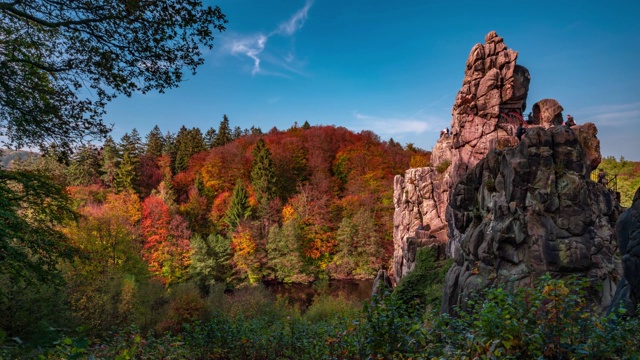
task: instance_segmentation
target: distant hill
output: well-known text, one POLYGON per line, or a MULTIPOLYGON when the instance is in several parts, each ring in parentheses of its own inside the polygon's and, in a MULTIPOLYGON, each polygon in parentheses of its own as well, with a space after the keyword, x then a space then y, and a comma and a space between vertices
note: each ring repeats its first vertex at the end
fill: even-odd
POLYGON ((5 168, 10 168, 13 161, 17 159, 24 160, 30 156, 35 156, 35 153, 27 151, 21 150, 14 150, 0 149, 0 167, 5 168))

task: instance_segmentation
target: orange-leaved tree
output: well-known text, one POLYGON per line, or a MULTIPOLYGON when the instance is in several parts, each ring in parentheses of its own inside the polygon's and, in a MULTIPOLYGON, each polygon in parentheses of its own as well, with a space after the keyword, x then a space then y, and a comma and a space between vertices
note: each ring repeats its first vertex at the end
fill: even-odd
POLYGON ((191 234, 184 219, 178 215, 172 215, 166 203, 159 197, 151 194, 142 204, 142 217, 141 226, 144 238, 143 256, 148 263, 151 272, 162 279, 167 285, 183 279, 186 275, 186 270, 190 261, 190 245, 189 241, 191 234))

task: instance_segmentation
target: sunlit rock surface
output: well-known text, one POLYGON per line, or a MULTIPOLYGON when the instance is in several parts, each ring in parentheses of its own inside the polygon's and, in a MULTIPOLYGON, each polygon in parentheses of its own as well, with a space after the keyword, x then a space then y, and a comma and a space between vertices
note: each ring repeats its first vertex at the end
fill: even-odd
POLYGON ((517 126, 523 123, 522 112, 525 108, 530 78, 528 70, 516 64, 517 52, 507 48, 502 38, 492 31, 485 38, 485 43, 474 45, 467 60, 464 79, 453 106, 451 127, 448 135, 445 131, 433 149, 431 159, 433 166, 424 168, 407 170, 404 176, 397 176, 394 183, 394 261, 393 274, 396 282, 415 265, 407 260, 412 257, 402 251, 408 248, 407 239, 414 238, 415 232, 421 226, 427 233, 428 243, 446 247, 450 256, 456 247, 447 247, 448 241, 445 213, 451 186, 472 167, 485 157, 488 152, 496 148, 504 148, 517 144, 515 133, 517 126))

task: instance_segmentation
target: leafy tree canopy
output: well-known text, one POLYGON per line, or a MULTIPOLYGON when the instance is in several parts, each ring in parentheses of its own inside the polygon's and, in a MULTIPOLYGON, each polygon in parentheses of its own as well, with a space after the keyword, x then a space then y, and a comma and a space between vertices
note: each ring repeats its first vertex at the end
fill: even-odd
MULTIPOLYGON (((39 280, 57 282, 62 279, 58 276, 57 263, 60 258, 71 259, 72 250, 58 226, 75 217, 70 205, 70 201, 64 189, 46 176, 27 172, 10 171, 0 170, 0 216, 2 220, 0 224, 0 274, 9 276, 16 281, 20 279, 28 281, 39 280)), ((0 295, 4 292, 0 288, 0 295)))
POLYGON ((201 47, 209 48, 213 46, 213 30, 225 31, 226 18, 219 7, 204 7, 200 0, 127 0, 85 0, 69 1, 47 0, 0 0, 0 135, 5 136, 7 145, 24 146, 45 146, 54 142, 68 153, 74 144, 87 137, 103 137, 110 130, 102 121, 105 105, 118 94, 130 95, 135 92, 160 91, 177 86, 182 79, 184 69, 193 73, 204 62, 201 47))

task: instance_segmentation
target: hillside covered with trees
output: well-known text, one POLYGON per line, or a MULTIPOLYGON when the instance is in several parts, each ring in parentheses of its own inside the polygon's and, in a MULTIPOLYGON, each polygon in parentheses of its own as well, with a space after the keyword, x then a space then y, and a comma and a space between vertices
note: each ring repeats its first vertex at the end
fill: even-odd
POLYGON ((618 161, 614 156, 604 158, 598 168, 604 170, 610 180, 611 185, 616 191, 620 192, 620 202, 622 206, 627 207, 631 206, 634 194, 640 186, 640 162, 627 160, 622 156, 618 161))

